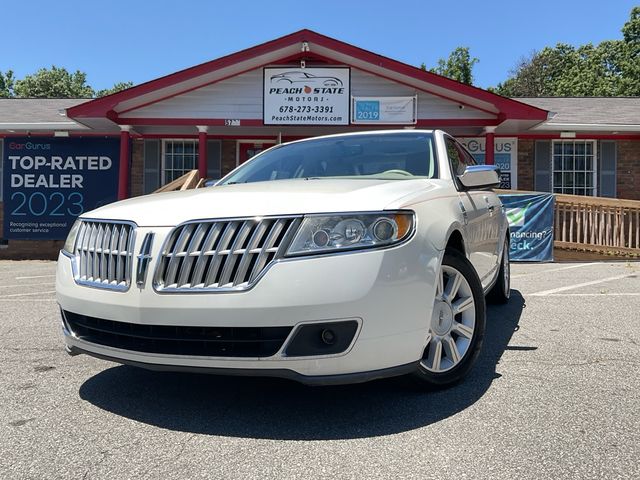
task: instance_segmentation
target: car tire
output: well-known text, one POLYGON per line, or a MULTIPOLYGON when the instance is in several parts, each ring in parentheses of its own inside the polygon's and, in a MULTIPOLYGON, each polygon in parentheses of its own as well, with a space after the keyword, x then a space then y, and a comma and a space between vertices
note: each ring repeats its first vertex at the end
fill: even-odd
POLYGON ((502 257, 497 279, 494 285, 487 295, 487 299, 490 303, 499 304, 504 304, 508 303, 510 296, 510 267, 509 252, 510 246, 508 236, 504 243, 502 257))
POLYGON ((414 385, 424 388, 444 388, 456 384, 469 372, 477 359, 482 345, 486 323, 486 313, 485 300, 480 280, 473 266, 464 255, 455 250, 447 250, 444 255, 439 272, 433 309, 422 358, 416 371, 408 377, 414 385))

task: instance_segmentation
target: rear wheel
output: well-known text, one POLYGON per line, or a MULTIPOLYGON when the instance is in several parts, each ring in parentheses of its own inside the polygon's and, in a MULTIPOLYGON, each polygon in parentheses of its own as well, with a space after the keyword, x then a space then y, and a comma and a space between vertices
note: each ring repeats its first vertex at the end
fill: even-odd
POLYGON ((500 267, 495 285, 492 288, 487 295, 487 300, 493 303, 505 304, 509 301, 510 295, 510 267, 509 252, 510 246, 508 236, 504 243, 500 267))
POLYGON ((437 279, 435 299, 423 356, 412 378, 420 385, 443 387, 454 384, 460 380, 469 372, 476 360, 482 344, 486 324, 485 302, 481 284, 476 272, 465 256, 454 250, 445 252, 437 279))

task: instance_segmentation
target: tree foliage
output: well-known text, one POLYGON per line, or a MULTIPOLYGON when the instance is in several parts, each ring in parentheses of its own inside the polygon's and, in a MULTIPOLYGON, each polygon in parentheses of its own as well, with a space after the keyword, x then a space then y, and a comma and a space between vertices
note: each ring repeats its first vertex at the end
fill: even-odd
POLYGON ((112 88, 99 90, 95 93, 95 97, 101 97, 113 94, 118 92, 132 87, 134 82, 117 82, 112 88))
POLYGON ((510 73, 510 78, 492 90, 504 96, 516 97, 559 96, 640 96, 640 7, 635 7, 631 12, 629 21, 622 27, 623 39, 604 41, 597 45, 589 44, 576 47, 559 42, 555 47, 547 47, 522 58, 510 73))
POLYGON ((94 93, 92 88, 86 82, 86 74, 78 70, 74 73, 70 73, 64 68, 52 66, 51 69, 41 68, 35 74, 29 75, 15 82, 14 90, 16 97, 45 98, 87 98, 92 97, 94 93))
MULTIPOLYGON (((430 69, 429 71, 469 85, 473 84, 473 68, 480 60, 475 57, 471 57, 468 47, 458 47, 452 51, 447 59, 441 58, 439 59, 436 67, 430 69)), ((426 66, 423 62, 421 69, 426 70, 426 66)))
POLYGON ((35 74, 27 75, 21 79, 15 79, 13 73, 10 69, 5 73, 0 72, 0 97, 35 98, 91 98, 105 96, 134 86, 132 82, 118 82, 112 88, 96 91, 86 82, 86 73, 79 71, 72 73, 63 68, 53 65, 50 69, 44 68, 39 69, 35 74))
POLYGON ((14 79, 12 70, 8 70, 5 74, 0 70, 0 98, 7 98, 13 96, 13 89, 14 79))

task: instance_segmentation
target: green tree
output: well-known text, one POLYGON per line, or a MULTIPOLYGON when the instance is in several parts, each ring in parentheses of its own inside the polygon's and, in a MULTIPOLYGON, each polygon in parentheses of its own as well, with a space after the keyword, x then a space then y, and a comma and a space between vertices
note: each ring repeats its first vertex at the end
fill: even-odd
POLYGON ((112 88, 108 89, 103 89, 96 92, 95 97, 101 97, 113 94, 118 92, 132 87, 134 82, 117 82, 112 88))
POLYGON ((622 29, 623 37, 625 42, 632 44, 640 45, 640 7, 634 7, 631 12, 629 20, 625 24, 622 29))
MULTIPOLYGON (((475 64, 479 62, 479 58, 471 57, 468 47, 458 47, 452 51, 447 59, 441 58, 439 59, 436 67, 430 69, 429 71, 469 85, 473 84, 473 68, 475 64)), ((426 66, 423 62, 421 69, 426 70, 426 66)))
POLYGON ((576 47, 561 42, 554 47, 547 47, 521 59, 511 72, 509 78, 492 90, 504 96, 517 97, 550 96, 635 96, 640 95, 640 7, 636 7, 631 12, 629 21, 622 27, 623 39, 604 41, 597 45, 589 44, 576 47))
POLYGON ((86 82, 86 74, 78 70, 74 73, 69 72, 64 68, 54 66, 51 69, 41 68, 34 74, 25 76, 23 79, 15 81, 14 90, 16 96, 21 97, 44 98, 90 98, 94 96, 94 91, 86 82))
POLYGON ((14 78, 12 70, 8 70, 5 74, 0 70, 0 98, 7 98, 13 96, 13 90, 14 78))

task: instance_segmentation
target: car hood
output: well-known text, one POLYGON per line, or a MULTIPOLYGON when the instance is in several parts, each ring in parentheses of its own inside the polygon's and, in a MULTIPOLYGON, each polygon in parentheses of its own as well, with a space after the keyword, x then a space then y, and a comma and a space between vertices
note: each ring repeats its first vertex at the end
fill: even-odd
POLYGON ((220 186, 184 191, 153 194, 113 203, 84 214, 85 218, 135 221, 140 226, 173 226, 192 219, 243 217, 331 212, 372 211, 399 208, 409 204, 412 199, 431 195, 445 186, 442 181, 424 179, 406 180, 334 179, 295 179, 220 186))

